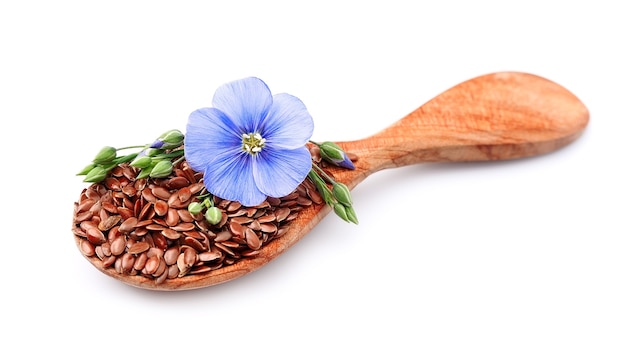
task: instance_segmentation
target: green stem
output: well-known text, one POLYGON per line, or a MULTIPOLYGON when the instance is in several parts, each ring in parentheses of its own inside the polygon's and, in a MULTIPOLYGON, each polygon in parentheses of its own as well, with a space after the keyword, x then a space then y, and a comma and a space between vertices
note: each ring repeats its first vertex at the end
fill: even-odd
POLYGON ((315 169, 311 169, 308 176, 312 181, 322 196, 322 197, 327 204, 332 205, 335 203, 334 197, 329 189, 326 184, 323 178, 319 175, 315 169))
POLYGON ((116 148, 117 151, 129 149, 136 148, 144 148, 144 149, 149 147, 149 145, 138 145, 136 146, 128 146, 120 148, 116 148))
POLYGON ((175 158, 180 156, 184 156, 184 150, 179 150, 168 153, 162 153, 151 157, 154 159, 168 159, 175 158))
POLYGON ((330 177, 330 176, 325 173, 323 169, 321 169, 318 165, 314 164, 313 165, 313 166, 317 171, 323 175, 323 176, 330 184, 335 185, 336 183, 336 181, 330 177))
POLYGON ((138 154, 139 153, 132 153, 127 155, 118 157, 113 160, 113 163, 116 164, 120 164, 128 162, 134 159, 138 154))

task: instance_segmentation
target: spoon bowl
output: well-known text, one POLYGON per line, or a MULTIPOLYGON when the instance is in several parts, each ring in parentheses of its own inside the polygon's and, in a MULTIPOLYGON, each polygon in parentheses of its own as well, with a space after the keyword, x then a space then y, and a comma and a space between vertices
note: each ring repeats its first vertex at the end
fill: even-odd
MULTIPOLYGON (((515 72, 499 72, 474 78, 457 85, 442 93, 385 129, 364 139, 336 143, 346 151, 359 157, 354 170, 338 168, 331 171, 334 177, 352 189, 372 174, 380 170, 428 162, 460 162, 501 160, 535 156, 557 150, 576 140, 583 132, 589 120, 589 112, 583 103, 573 94, 561 86, 547 79, 531 74, 515 72)), ((87 258, 96 267, 106 274, 127 284, 144 289, 168 291, 202 288, 226 282, 245 275, 262 267, 291 247, 314 228, 319 221, 332 210, 329 206, 313 204, 300 212, 285 234, 262 247, 258 255, 241 260, 231 265, 207 272, 168 280, 160 284, 145 277, 118 274, 114 269, 103 269, 96 256, 87 258)))

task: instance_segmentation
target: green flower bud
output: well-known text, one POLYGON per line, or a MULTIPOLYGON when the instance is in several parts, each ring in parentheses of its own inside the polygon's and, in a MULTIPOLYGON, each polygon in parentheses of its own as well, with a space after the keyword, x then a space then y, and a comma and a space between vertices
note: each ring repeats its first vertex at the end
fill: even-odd
POLYGON ((150 177, 157 178, 164 178, 168 176, 172 173, 173 169, 173 165, 171 161, 167 160, 163 160, 161 161, 160 161, 154 166, 150 172, 150 177))
POLYGON ((165 144, 162 148, 175 148, 181 145, 182 145, 184 138, 184 134, 178 130, 174 129, 166 132, 161 135, 158 139, 164 142, 165 144))
POLYGON ((97 165, 92 163, 85 167, 79 172, 75 175, 79 176, 88 174, 90 171, 96 167, 96 166, 97 165))
POLYGON ((204 206, 201 203, 197 202, 193 202, 188 205, 188 210, 190 214, 195 215, 199 214, 203 210, 204 206))
POLYGON ((339 161, 343 160, 344 156, 344 152, 339 146, 332 142, 326 141, 319 145, 321 155, 325 158, 332 161, 339 161))
POLYGON ((132 166, 142 169, 149 167, 152 163, 151 158, 147 156, 140 156, 136 158, 129 164, 132 166))
POLYGON ((161 154, 164 152, 160 149, 154 148, 148 148, 144 150, 144 155, 148 156, 149 157, 153 157, 161 154))
POLYGON ((346 212, 346 214, 348 218, 348 222, 349 221, 355 224, 358 224, 358 220, 355 212, 352 206, 347 206, 346 208, 345 206, 346 212))
POLYGON ((98 164, 105 164, 110 162, 114 159, 116 158, 116 150, 114 147, 106 146, 104 146, 96 156, 93 161, 93 163, 98 164))
POLYGON ((350 222, 348 215, 346 211, 346 207, 340 203, 336 203, 333 205, 333 209, 336 215, 337 215, 342 219, 348 222, 350 222))
POLYGON ((84 182, 88 182, 95 183, 99 182, 105 179, 107 175, 108 171, 102 167, 98 166, 96 166, 87 173, 84 179, 84 182))
POLYGON ((327 141, 320 145, 320 154, 322 158, 335 165, 349 169, 354 170, 355 167, 350 158, 346 154, 339 146, 332 142, 327 141))
POLYGON ((219 208, 215 207, 209 207, 206 211, 205 213, 205 217, 208 222, 213 225, 214 225, 220 222, 222 218, 222 212, 219 208))
POLYGON ((348 207, 352 205, 352 200, 351 196, 350 191, 346 185, 342 183, 335 183, 332 188, 332 192, 335 198, 342 204, 348 207))

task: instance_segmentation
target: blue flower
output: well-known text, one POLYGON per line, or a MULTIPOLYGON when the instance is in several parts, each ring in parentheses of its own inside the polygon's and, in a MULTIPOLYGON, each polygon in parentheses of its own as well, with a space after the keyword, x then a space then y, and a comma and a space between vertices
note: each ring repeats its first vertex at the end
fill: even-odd
POLYGON ((283 93, 272 96, 271 91, 263 81, 254 77, 250 77, 225 84, 218 88, 214 94, 211 108, 202 108, 191 113, 188 120, 185 138, 185 157, 192 169, 204 173, 204 183, 207 190, 218 197, 239 202, 246 206, 254 206, 263 202, 267 197, 282 197, 292 192, 306 177, 312 166, 311 154, 306 146, 313 132, 313 121, 304 104, 296 97, 283 93))

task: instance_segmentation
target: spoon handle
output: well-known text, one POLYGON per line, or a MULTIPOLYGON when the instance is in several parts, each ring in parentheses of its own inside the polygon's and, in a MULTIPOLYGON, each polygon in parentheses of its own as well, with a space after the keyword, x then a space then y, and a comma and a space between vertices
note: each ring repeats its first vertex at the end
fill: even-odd
POLYGON ((359 156, 359 167, 363 172, 357 181, 378 170, 426 162, 449 162, 499 160, 526 157, 550 152, 565 146, 580 136, 588 122, 589 112, 580 100, 566 89, 547 79, 526 73, 504 72, 490 74, 466 81, 446 91, 382 131, 365 139, 339 143, 346 150, 359 156))

